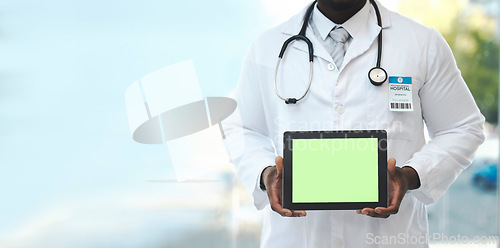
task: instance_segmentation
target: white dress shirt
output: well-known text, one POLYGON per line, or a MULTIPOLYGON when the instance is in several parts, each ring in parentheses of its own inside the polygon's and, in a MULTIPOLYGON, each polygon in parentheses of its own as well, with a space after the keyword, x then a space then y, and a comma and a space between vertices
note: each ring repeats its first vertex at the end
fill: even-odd
MULTIPOLYGON (((309 247, 313 248, 332 247, 427 247, 427 214, 425 206, 437 200, 471 162, 477 148, 484 140, 482 128, 484 120, 458 70, 451 51, 443 37, 436 31, 386 9, 379 3, 383 26, 383 48, 381 64, 390 76, 411 77, 414 110, 410 112, 394 112, 389 110, 389 87, 387 82, 377 88, 368 81, 368 71, 375 66, 377 54, 377 37, 380 31, 373 7, 369 3, 362 9, 368 14, 358 20, 349 31, 353 37, 341 68, 332 67, 333 62, 309 24, 306 34, 314 46, 314 57, 313 80, 309 94, 297 104, 286 104, 274 94, 274 74, 278 54, 284 41, 300 31, 305 10, 283 24, 264 33, 251 46, 245 58, 236 96, 240 121, 235 115, 224 123, 227 149, 241 179, 258 209, 266 209, 261 241, 261 247, 309 247), (417 171, 421 184, 419 189, 409 191, 404 198, 398 213, 386 219, 373 218, 358 214, 354 211, 308 211, 308 216, 299 218, 283 217, 270 209, 267 194, 259 188, 260 174, 265 167, 274 164, 275 156, 283 154, 283 132, 291 130, 346 130, 350 129, 385 129, 388 133, 388 156, 396 159, 398 166, 411 166, 417 171), (432 139, 427 145, 424 139, 424 121, 432 139)), ((306 43, 298 41, 291 44, 284 56, 278 75, 278 90, 283 97, 299 97, 306 91, 309 73, 309 63, 306 43)), ((312 17, 323 38, 325 29, 312 17)))

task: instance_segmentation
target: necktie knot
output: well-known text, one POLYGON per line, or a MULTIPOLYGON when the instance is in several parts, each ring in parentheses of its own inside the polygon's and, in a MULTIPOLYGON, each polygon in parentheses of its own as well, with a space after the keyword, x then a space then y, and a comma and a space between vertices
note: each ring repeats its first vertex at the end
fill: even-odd
POLYGON ((335 41, 341 43, 346 43, 350 35, 349 34, 346 29, 345 29, 342 27, 336 27, 330 31, 330 37, 335 41))
POLYGON ((342 65, 344 57, 348 44, 347 42, 350 36, 350 34, 342 27, 336 27, 331 31, 330 32, 330 37, 332 41, 332 45, 330 54, 335 64, 339 67, 342 65))

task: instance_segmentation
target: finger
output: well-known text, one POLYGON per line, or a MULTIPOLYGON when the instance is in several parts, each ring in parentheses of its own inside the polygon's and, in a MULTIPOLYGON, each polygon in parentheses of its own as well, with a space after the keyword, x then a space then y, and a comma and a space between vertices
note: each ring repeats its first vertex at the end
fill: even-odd
POLYGON ((367 215, 371 209, 372 208, 364 208, 361 210, 357 210, 357 213, 360 214, 367 215))
POLYGON ((277 195, 278 203, 282 204, 283 202, 283 196, 281 191, 281 187, 279 190, 280 191, 276 193, 277 195))
POLYGON ((396 206, 392 206, 392 205, 386 208, 382 207, 378 207, 374 209, 374 212, 379 215, 388 216, 393 214, 397 214, 398 212, 398 208, 396 206))
POLYGON ((303 217, 307 215, 308 214, 304 211, 292 211, 292 217, 303 217))
POLYGON ((360 214, 367 215, 373 214, 374 213, 374 209, 370 208, 364 208, 361 210, 356 211, 360 214))
POLYGON ((370 208, 365 208, 361 210, 358 210, 358 213, 364 215, 371 216, 369 217, 382 218, 386 218, 389 216, 381 215, 379 214, 374 211, 374 209, 370 208))
POLYGON ((280 190, 275 187, 274 182, 271 187, 267 190, 268 195, 270 204, 272 210, 283 216, 291 216, 293 212, 289 210, 282 207, 281 202, 281 194, 280 190))
POLYGON ((303 217, 307 215, 308 214, 304 211, 292 211, 288 209, 282 207, 280 203, 279 205, 279 202, 272 202, 271 205, 271 209, 276 212, 282 216, 287 217, 303 217))
POLYGON ((290 216, 292 215, 292 211, 289 210, 282 207, 281 203, 278 196, 271 193, 269 197, 271 209, 279 214, 283 216, 290 216))
POLYGON ((303 217, 307 215, 308 214, 304 211, 292 211, 288 209, 281 207, 283 206, 279 203, 282 201, 276 201, 272 200, 271 205, 271 209, 281 215, 285 217, 303 217))
POLYGON ((292 211, 291 211, 287 209, 282 207, 280 203, 275 201, 270 203, 271 207, 272 210, 276 212, 282 216, 292 216, 292 211))
POLYGON ((275 159, 275 163, 277 168, 277 174, 278 178, 281 177, 283 166, 283 158, 281 156, 277 156, 275 159))
POLYGON ((399 210, 400 204, 403 198, 400 188, 396 187, 392 193, 393 193, 393 197, 390 199, 390 203, 388 207, 387 208, 381 207, 379 207, 375 208, 375 212, 379 214, 386 215, 397 214, 399 210))
POLYGON ((357 213, 360 214, 361 214, 376 218, 387 218, 391 215, 382 214, 376 213, 374 209, 370 208, 365 208, 361 210, 357 210, 357 213))
POLYGON ((390 158, 387 163, 387 167, 389 176, 392 178, 394 177, 396 172, 395 173, 396 161, 394 158, 390 158))

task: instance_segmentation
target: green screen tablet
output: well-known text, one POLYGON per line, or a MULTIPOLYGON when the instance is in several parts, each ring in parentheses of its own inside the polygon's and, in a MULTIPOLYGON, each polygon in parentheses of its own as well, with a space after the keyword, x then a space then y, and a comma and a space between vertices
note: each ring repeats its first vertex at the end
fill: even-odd
POLYGON ((383 207, 387 207, 387 136, 384 130, 352 130, 350 131, 317 131, 285 132, 284 137, 283 200, 283 207, 293 210, 339 210, 383 207))

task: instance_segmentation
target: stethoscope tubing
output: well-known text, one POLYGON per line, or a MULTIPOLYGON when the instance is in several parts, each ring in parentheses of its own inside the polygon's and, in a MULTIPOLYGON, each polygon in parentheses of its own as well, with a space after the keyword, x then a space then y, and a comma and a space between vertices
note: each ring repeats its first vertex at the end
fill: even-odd
MULTIPOLYGON (((304 20, 300 32, 296 35, 289 38, 284 42, 279 54, 277 63, 274 75, 274 86, 276 95, 287 104, 294 104, 306 97, 307 94, 309 93, 312 82, 313 69, 314 49, 311 41, 305 36, 307 25, 317 0, 314 0, 308 8, 304 16, 304 20), (278 90, 277 83, 279 68, 284 55, 287 48, 290 43, 296 40, 301 40, 307 43, 308 48, 308 52, 310 65, 309 76, 309 80, 307 89, 303 95, 298 98, 286 98, 280 95, 278 90)), ((384 69, 380 67, 381 62, 382 46, 382 22, 380 12, 378 7, 374 0, 369 0, 375 10, 377 19, 378 26, 380 26, 381 30, 378 35, 378 53, 377 58, 376 67, 372 68, 368 73, 369 81, 375 86, 380 86, 386 81, 387 77, 387 73, 384 69)))
POLYGON ((280 95, 277 88, 277 82, 279 65, 280 65, 282 58, 279 58, 276 66, 275 73, 275 78, 274 82, 275 92, 277 96, 287 104, 294 104, 299 101, 303 99, 307 95, 310 90, 311 84, 312 84, 313 66, 313 62, 312 60, 310 61, 309 80, 306 92, 300 97, 298 98, 285 98, 280 95))

